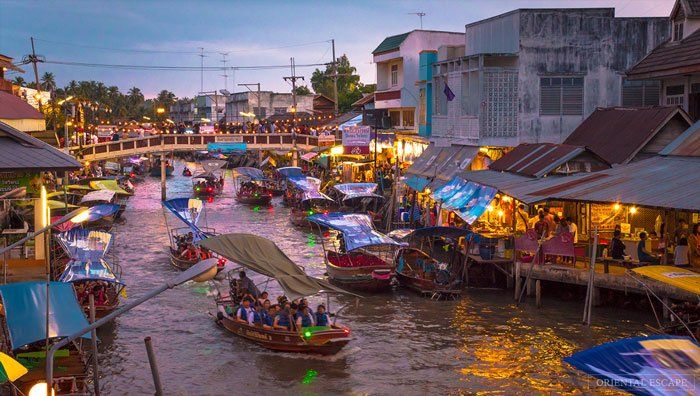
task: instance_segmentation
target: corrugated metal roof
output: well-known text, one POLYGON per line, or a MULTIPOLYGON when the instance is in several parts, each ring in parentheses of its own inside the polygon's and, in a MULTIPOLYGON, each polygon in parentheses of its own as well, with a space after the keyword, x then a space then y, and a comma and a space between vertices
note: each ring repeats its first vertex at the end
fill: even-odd
POLYGON ((612 164, 620 164, 628 162, 652 139, 673 116, 682 111, 676 106, 654 106, 641 108, 625 108, 621 107, 605 108, 598 108, 576 128, 564 142, 564 144, 576 146, 584 146, 612 164))
POLYGON ((658 156, 620 166, 588 175, 586 180, 579 181, 580 177, 563 178, 558 185, 544 186, 529 193, 531 197, 545 197, 553 199, 594 202, 621 203, 625 204, 695 211, 700 211, 700 195, 698 188, 700 184, 700 158, 686 157, 667 157, 658 156))
POLYGON ((437 172, 437 177, 444 181, 449 181, 457 174, 466 170, 479 151, 479 147, 473 146, 454 146, 450 147, 452 155, 443 162, 437 172))
POLYGON ((700 157, 700 120, 690 127, 663 149, 659 154, 664 155, 685 156, 700 157))
POLYGON ((634 66, 627 71, 627 76, 631 78, 639 78, 641 79, 655 77, 668 76, 687 73, 693 70, 700 68, 700 28, 680 41, 668 41, 656 47, 645 57, 634 66))
POLYGON ((488 168, 498 171, 507 171, 533 177, 541 177, 551 172, 568 161, 574 158, 585 151, 584 147, 546 143, 539 143, 537 144, 521 144, 498 160, 491 164, 488 168))
POLYGON ((0 171, 9 172, 25 171, 27 172, 50 171, 58 171, 73 170, 81 168, 81 164, 71 156, 49 145, 42 141, 15 129, 4 123, 0 122, 0 171))
POLYGON ((0 91, 0 119, 44 119, 44 115, 22 99, 16 96, 6 92, 0 91))
POLYGON ((403 42, 408 36, 412 32, 405 33, 385 38, 375 49, 371 54, 376 54, 390 51, 398 49, 403 42))

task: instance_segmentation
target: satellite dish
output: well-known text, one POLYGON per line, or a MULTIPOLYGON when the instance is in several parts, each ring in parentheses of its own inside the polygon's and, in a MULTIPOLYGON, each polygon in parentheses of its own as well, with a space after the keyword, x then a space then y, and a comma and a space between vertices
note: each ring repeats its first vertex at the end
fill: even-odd
POLYGON ((218 91, 223 95, 228 96, 232 95, 231 94, 228 90, 224 89, 222 89, 218 91))

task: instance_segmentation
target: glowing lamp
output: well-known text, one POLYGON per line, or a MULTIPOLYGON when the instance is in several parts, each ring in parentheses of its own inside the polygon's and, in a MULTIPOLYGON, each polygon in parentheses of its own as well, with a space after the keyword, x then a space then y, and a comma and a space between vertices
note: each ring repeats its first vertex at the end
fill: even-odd
POLYGON ((130 173, 130 177, 133 178, 135 178, 136 174, 135 176, 135 173, 131 172, 133 173, 130 173))
POLYGON ((309 332, 308 330, 304 332, 304 337, 308 339, 309 338, 310 338, 312 334, 310 330, 309 332))
MULTIPOLYGON (((48 395, 47 388, 47 383, 42 381, 37 383, 31 387, 27 396, 44 396, 48 395)), ((55 396, 55 392, 54 389, 51 389, 51 396, 55 396)))
POLYGON ((634 207, 630 207, 629 212, 630 210, 630 214, 636 214, 637 212, 637 208, 633 206, 634 207))
POLYGON ((313 210, 309 210, 308 213, 308 215, 313 215, 314 214, 313 210))
POLYGON ((615 211, 619 211, 621 208, 620 204, 619 203, 615 203, 613 206, 613 210, 615 211))
POLYGON ((211 187, 207 187, 207 192, 213 192, 213 188, 211 187))

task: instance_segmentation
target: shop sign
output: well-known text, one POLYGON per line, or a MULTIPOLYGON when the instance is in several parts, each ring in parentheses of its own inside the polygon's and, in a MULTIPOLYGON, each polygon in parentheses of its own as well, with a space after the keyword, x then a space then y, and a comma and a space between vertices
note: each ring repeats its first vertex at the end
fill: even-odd
POLYGON ((230 136, 216 136, 216 142, 232 142, 239 143, 243 142, 243 136, 237 135, 234 135, 230 136))
POLYGON ((245 152, 247 148, 247 144, 238 142, 218 142, 216 143, 211 143, 207 144, 207 150, 211 152, 231 153, 234 152, 245 152))
POLYGON ((371 127, 358 125, 359 126, 350 126, 343 129, 342 140, 342 146, 343 144, 345 154, 354 154, 358 155, 370 153, 369 145, 371 138, 371 127))
POLYGON ((199 133, 202 134, 213 134, 215 131, 214 125, 200 125, 199 129, 199 133))
POLYGON ((5 193, 20 188, 25 187, 28 193, 33 193, 38 192, 42 182, 41 178, 39 174, 20 174, 12 172, 2 172, 0 175, 0 194, 5 193))
POLYGON ((318 136, 317 145, 320 146, 331 146, 335 145, 335 136, 330 134, 326 135, 320 135, 318 136))

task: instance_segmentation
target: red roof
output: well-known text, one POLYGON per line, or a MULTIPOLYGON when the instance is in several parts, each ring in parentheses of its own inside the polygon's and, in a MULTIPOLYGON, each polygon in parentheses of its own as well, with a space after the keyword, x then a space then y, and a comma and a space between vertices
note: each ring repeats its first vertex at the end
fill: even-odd
POLYGON ((700 28, 680 41, 668 41, 658 46, 632 68, 627 71, 627 77, 634 79, 643 79, 692 73, 700 73, 700 28))
POLYGON ((535 144, 521 144, 511 151, 490 165, 489 168, 493 170, 510 172, 532 177, 542 177, 586 151, 585 147, 579 147, 571 145, 544 143, 539 143, 535 144))
POLYGON ((44 119, 44 115, 22 99, 9 93, 0 91, 0 119, 44 119))
POLYGON ((655 107, 633 108, 614 107, 610 108, 598 108, 576 128, 564 142, 564 144, 586 147, 612 164, 620 164, 629 162, 675 115, 680 113, 683 118, 688 120, 680 108, 676 106, 653 106, 655 107))

